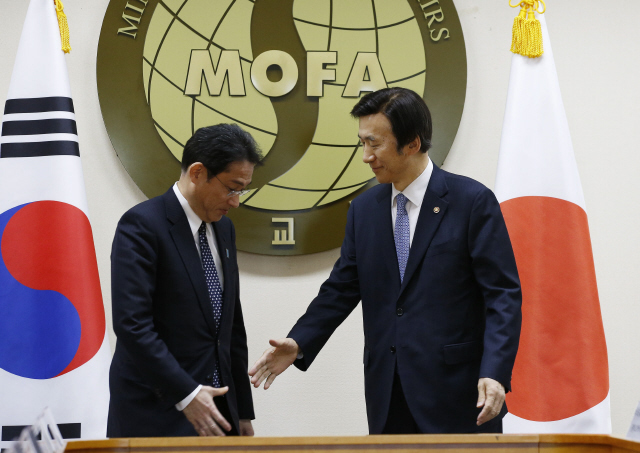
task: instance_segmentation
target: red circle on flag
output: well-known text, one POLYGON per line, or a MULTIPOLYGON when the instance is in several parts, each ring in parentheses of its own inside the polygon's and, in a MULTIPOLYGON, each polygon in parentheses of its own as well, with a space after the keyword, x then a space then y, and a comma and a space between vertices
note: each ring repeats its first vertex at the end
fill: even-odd
POLYGON ((72 205, 56 201, 45 200, 27 204, 12 217, 5 229, 1 245, 6 267, 16 280, 31 289, 56 291, 65 296, 73 304, 79 315, 81 326, 80 344, 74 358, 59 375, 65 374, 79 367, 90 360, 98 351, 104 341, 106 325, 96 257, 90 223, 84 212, 72 205))
POLYGON ((512 379, 512 392, 507 394, 508 411, 521 418, 534 421, 555 421, 577 415, 593 407, 605 399, 609 391, 607 351, 599 303, 587 217, 582 208, 570 202, 550 197, 522 197, 509 200, 501 204, 516 258, 523 294, 522 312, 523 316, 522 331, 512 379))

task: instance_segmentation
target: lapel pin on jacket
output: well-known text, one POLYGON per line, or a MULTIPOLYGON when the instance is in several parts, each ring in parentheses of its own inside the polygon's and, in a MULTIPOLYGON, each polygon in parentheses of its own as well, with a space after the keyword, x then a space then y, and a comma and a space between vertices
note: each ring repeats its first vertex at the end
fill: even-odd
POLYGON ((434 213, 436 214, 440 212, 440 208, 438 207, 434 207, 433 210, 434 213))

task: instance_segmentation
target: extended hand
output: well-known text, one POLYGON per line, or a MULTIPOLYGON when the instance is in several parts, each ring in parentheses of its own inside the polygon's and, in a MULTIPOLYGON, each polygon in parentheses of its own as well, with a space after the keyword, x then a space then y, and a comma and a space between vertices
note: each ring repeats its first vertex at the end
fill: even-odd
POLYGON ((214 397, 223 395, 228 392, 228 387, 218 388, 203 386, 194 399, 184 408, 183 412, 200 436, 226 436, 221 428, 227 431, 231 431, 231 426, 218 410, 213 400, 214 397))
POLYGON ((287 369, 296 359, 300 349, 294 339, 288 338, 278 340, 270 340, 269 342, 272 347, 267 349, 262 356, 253 366, 248 373, 252 377, 251 382, 257 389, 265 379, 264 390, 268 389, 277 376, 287 369))
POLYGON ((477 421, 478 426, 489 421, 498 415, 504 403, 505 397, 505 391, 504 386, 497 381, 490 378, 480 378, 478 384, 478 389, 479 395, 477 405, 478 408, 483 408, 478 416, 477 421))

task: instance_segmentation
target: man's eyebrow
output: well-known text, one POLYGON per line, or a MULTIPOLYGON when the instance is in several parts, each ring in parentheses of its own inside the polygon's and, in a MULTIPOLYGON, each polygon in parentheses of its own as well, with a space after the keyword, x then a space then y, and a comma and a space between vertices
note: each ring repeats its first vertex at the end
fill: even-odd
POLYGON ((235 179, 230 181, 231 183, 245 187, 250 185, 252 181, 250 181, 245 185, 242 181, 235 179))

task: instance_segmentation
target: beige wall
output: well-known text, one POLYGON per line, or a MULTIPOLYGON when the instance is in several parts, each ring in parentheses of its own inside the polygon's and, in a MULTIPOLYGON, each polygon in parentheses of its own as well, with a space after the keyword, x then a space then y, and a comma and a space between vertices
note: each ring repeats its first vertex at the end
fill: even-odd
MULTIPOLYGON (((613 434, 624 436, 640 395, 640 298, 637 293, 640 282, 640 231, 637 227, 640 193, 638 181, 640 128, 637 123, 640 106, 640 29, 636 24, 640 13, 640 3, 628 0, 570 2, 549 0, 546 17, 587 204, 610 364, 613 434)), ((363 434, 367 433, 361 359, 363 340, 359 309, 338 329, 307 374, 292 369, 277 380, 270 391, 254 390, 257 416, 255 426, 257 435, 328 435, 363 434)), ((110 247, 116 223, 125 210, 145 199, 120 163, 110 143, 102 121, 96 90, 95 63, 99 31, 108 0, 66 0, 65 7, 70 22, 73 51, 67 58, 75 104, 85 179, 106 309, 110 325, 110 247)), ((517 10, 509 8, 506 1, 455 0, 467 45, 468 71, 467 99, 460 129, 444 168, 476 179, 493 188, 511 59, 509 52, 511 25, 517 10)), ((284 336, 327 277, 338 250, 302 257, 269 257, 240 253, 242 298, 249 337, 250 362, 258 358, 270 338, 284 336)), ((0 102, 3 106, 28 0, 1 0, 0 31, 0 102)))

